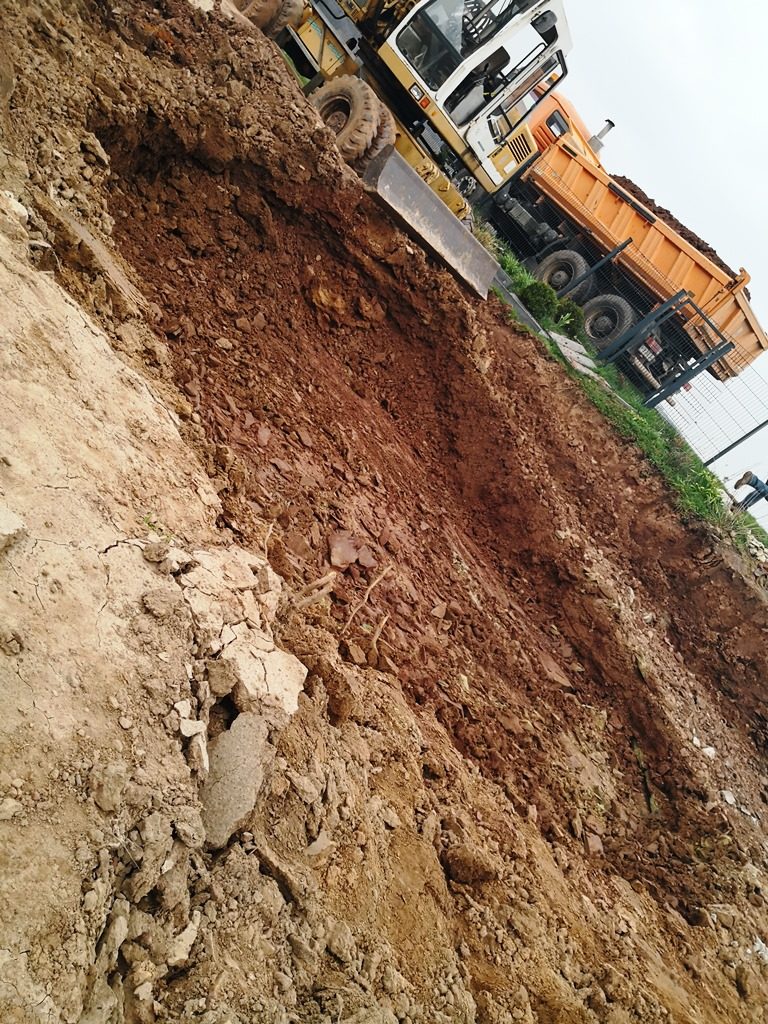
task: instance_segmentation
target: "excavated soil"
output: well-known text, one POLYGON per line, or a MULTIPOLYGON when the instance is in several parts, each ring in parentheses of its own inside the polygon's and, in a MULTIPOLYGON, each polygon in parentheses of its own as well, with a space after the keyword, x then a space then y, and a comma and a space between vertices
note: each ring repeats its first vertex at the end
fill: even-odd
POLYGON ((15 709, 2 726, 0 861, 4 868, 0 1003, 7 1021, 367 1024, 766 1021, 768 981, 765 595, 746 580, 737 556, 675 513, 672 497, 637 450, 619 438, 533 338, 515 331, 497 302, 477 303, 391 224, 345 167, 270 43, 181 2, 51 3, 9 9, 0 88, 1 182, 30 213, 2 208, 8 305, 4 316, 13 404, 0 417, 4 437, 0 566, 6 589, 0 662, 15 709), (258 694, 238 652, 244 644, 265 671, 258 694))
POLYGON ((655 215, 671 227, 696 249, 710 259, 717 266, 732 278, 737 276, 735 271, 726 263, 715 249, 682 223, 667 209, 659 205, 652 199, 632 180, 624 176, 615 175, 614 180, 655 215))

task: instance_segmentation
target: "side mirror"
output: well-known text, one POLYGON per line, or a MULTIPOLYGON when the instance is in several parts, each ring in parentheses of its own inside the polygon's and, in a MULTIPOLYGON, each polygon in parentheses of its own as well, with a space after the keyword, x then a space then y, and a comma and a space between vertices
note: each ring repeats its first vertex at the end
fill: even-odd
POLYGON ((557 17, 556 13, 550 10, 545 12, 533 19, 531 23, 534 29, 542 36, 554 29, 557 23, 557 17))

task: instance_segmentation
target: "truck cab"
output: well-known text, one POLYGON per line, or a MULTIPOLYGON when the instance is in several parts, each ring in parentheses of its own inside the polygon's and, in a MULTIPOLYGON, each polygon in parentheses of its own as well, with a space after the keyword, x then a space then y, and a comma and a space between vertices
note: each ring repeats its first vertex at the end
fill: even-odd
POLYGON ((603 167, 597 152, 593 148, 594 138, 573 104, 562 93, 550 91, 542 97, 529 117, 529 126, 539 151, 544 152, 559 141, 563 136, 568 136, 568 144, 585 159, 599 167, 603 167))

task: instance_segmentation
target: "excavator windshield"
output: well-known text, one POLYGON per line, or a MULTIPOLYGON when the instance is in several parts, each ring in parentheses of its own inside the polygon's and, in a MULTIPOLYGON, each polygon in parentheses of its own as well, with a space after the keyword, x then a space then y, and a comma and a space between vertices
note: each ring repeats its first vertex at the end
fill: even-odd
POLYGON ((460 65, 478 49, 492 38, 512 19, 531 7, 534 0, 491 0, 490 4, 482 0, 431 0, 408 23, 399 33, 397 42, 401 52, 405 54, 430 88, 437 90, 460 65))

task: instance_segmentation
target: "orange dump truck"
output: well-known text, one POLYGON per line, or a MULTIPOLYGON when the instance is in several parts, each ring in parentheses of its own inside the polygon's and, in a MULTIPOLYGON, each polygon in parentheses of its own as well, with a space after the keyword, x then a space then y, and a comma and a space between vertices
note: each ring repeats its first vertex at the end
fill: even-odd
POLYGON ((768 347, 768 340, 752 309, 745 288, 750 279, 745 270, 730 275, 611 178, 599 160, 600 138, 591 138, 570 104, 561 97, 549 97, 531 128, 542 152, 498 201, 493 220, 538 275, 562 292, 574 281, 569 296, 584 306, 585 328, 599 350, 605 349, 618 339, 631 337, 633 325, 650 324, 647 334, 643 328, 621 354, 621 366, 644 392, 656 391, 709 353, 735 346, 707 368, 720 380, 734 376, 768 347), (629 243, 592 275, 578 281, 588 270, 631 238, 629 243), (648 317, 666 304, 665 315, 658 324, 648 317), (683 291, 688 296, 675 304, 670 301, 683 291))

